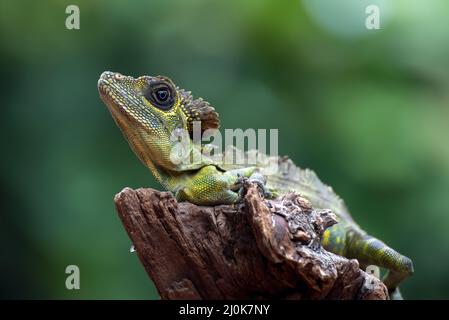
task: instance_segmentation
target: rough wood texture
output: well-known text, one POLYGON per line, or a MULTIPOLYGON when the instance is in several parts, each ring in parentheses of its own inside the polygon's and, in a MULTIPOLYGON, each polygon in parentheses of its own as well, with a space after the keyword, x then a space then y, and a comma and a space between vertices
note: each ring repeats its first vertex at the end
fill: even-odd
POLYGON ((146 271, 155 284, 162 299, 377 299, 388 299, 388 292, 380 281, 360 270, 356 260, 349 260, 325 251, 320 244, 320 238, 325 229, 335 223, 335 216, 328 210, 314 210, 307 200, 293 193, 276 200, 263 200, 256 186, 248 184, 244 201, 240 206, 229 206, 201 207, 186 202, 178 203, 170 193, 147 189, 125 189, 115 196, 116 208, 129 236, 146 271))

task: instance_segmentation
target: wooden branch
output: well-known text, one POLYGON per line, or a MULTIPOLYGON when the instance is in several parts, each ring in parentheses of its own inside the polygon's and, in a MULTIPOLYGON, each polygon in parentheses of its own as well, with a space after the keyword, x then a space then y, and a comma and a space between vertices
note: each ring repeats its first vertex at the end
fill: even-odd
POLYGON ((116 208, 128 234, 146 271, 155 284, 162 299, 373 299, 388 299, 388 291, 382 282, 360 270, 357 260, 349 260, 326 251, 321 247, 320 240, 325 229, 336 222, 334 214, 328 210, 314 210, 306 199, 294 193, 275 200, 263 200, 256 186, 248 183, 243 203, 235 206, 222 205, 213 207, 197 206, 187 202, 178 203, 170 193, 147 189, 125 189, 115 196, 116 208))

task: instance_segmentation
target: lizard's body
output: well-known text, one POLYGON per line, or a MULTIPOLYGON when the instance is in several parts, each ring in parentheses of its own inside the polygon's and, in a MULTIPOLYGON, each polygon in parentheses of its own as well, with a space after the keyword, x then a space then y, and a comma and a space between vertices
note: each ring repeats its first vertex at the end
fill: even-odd
POLYGON ((218 115, 208 103, 201 99, 194 100, 190 93, 176 87, 169 78, 144 76, 136 79, 111 72, 104 72, 99 79, 98 86, 100 95, 137 156, 150 170, 161 185, 166 189, 173 192, 179 200, 186 200, 199 205, 232 204, 238 200, 242 177, 250 178, 256 175, 262 176, 267 190, 271 190, 278 194, 295 191, 308 198, 313 207, 332 210, 337 216, 339 222, 324 232, 322 243, 327 250, 346 257, 358 259, 362 266, 375 265, 390 270, 384 281, 391 293, 395 290, 400 282, 413 272, 413 267, 410 259, 398 253, 379 240, 367 234, 355 223, 343 202, 332 189, 321 182, 312 170, 300 169, 289 159, 265 156, 258 158, 258 162, 251 166, 218 163, 210 157, 202 155, 202 146, 189 141, 188 152, 178 157, 185 159, 186 155, 201 155, 198 161, 178 163, 172 159, 172 151, 178 141, 171 139, 173 131, 184 131, 192 135, 194 121, 201 121, 202 132, 208 129, 217 129, 219 125, 218 115), (276 172, 268 174, 275 161, 278 166, 276 172))

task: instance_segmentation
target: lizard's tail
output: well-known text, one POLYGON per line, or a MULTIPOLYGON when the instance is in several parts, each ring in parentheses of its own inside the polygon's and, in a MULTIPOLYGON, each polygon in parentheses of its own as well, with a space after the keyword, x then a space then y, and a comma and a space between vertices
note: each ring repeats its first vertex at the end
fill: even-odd
POLYGON ((388 246, 383 242, 372 236, 367 234, 363 234, 355 232, 347 236, 347 249, 346 253, 348 258, 356 258, 362 265, 375 265, 389 270, 389 272, 383 281, 384 283, 390 291, 395 289, 401 281, 402 281, 413 273, 413 265, 412 260, 396 251, 388 246))

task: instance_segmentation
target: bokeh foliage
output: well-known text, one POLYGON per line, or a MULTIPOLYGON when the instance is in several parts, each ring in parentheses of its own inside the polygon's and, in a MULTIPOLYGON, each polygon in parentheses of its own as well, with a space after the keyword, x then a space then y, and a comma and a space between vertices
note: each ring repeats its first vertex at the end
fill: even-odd
POLYGON ((0 43, 2 115, 1 136, 3 144, 0 171, 3 194, 0 225, 0 236, 3 246, 0 265, 1 297, 9 298, 157 298, 157 294, 134 253, 129 253, 130 242, 114 210, 112 196, 124 187, 159 187, 133 154, 98 97, 96 83, 101 71, 110 70, 132 75, 163 74, 171 77, 177 84, 210 101, 221 114, 223 128, 279 128, 280 154, 289 154, 300 166, 312 168, 343 197, 361 226, 414 260, 416 274, 401 287, 407 298, 449 298, 449 142, 449 29, 447 25, 448 2, 444 0, 414 1, 349 0, 219 1, 204 0, 150 1, 10 1, 0 2, 0 43), (364 26, 366 4, 379 4, 381 11, 381 30, 369 31, 364 26), (81 268, 81 291, 65 290, 65 266, 75 264, 81 268), (65 7, 77 3, 81 12, 81 30, 65 29, 65 7))

